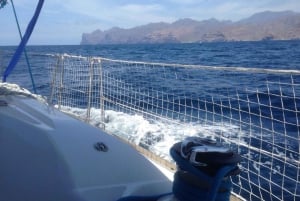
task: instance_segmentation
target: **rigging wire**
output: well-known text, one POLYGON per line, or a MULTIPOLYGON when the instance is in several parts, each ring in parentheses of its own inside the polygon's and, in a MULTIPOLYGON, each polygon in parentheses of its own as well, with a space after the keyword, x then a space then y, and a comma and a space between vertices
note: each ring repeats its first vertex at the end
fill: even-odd
POLYGON ((31 35, 38 18, 44 2, 44 0, 39 0, 37 5, 36 9, 32 18, 27 26, 25 33, 22 38, 22 39, 11 60, 3 75, 3 82, 6 82, 6 80, 8 76, 12 71, 16 65, 19 60, 22 53, 31 35))
MULTIPOLYGON (((31 67, 27 53, 26 48, 25 46, 24 49, 24 54, 28 69, 28 70, 32 84, 33 91, 36 95, 36 92, 37 94, 35 84, 32 73, 31 67)), ((10 0, 10 1, 12 5, 14 15, 18 29, 19 34, 21 41, 22 39, 22 35, 18 19, 14 5, 13 0, 10 0)))

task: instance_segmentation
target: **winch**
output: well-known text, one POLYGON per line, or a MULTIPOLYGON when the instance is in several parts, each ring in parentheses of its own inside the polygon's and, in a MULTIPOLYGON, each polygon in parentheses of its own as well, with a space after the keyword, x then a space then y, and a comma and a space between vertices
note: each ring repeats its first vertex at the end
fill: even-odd
POLYGON ((230 149, 215 141, 207 138, 191 137, 187 137, 184 141, 174 144, 170 150, 170 154, 177 164, 178 168, 174 176, 173 189, 175 200, 184 201, 196 201, 200 200, 213 201, 224 201, 229 200, 232 184, 229 177, 232 176, 237 175, 240 171, 238 164, 241 160, 240 155, 230 149))

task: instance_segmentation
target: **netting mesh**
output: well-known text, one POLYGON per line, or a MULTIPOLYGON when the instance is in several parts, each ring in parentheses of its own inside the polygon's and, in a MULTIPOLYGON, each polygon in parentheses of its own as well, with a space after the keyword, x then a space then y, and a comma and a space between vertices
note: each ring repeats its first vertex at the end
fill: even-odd
POLYGON ((233 179, 234 185, 233 192, 248 200, 300 200, 300 151, 299 144, 300 134, 299 130, 300 104, 300 71, 294 70, 275 70, 248 68, 216 67, 191 65, 166 64, 122 61, 102 58, 90 58, 61 55, 49 58, 49 66, 51 73, 51 90, 50 99, 58 108, 79 116, 80 118, 104 129, 108 132, 117 135, 148 149, 158 155, 169 160, 168 150, 172 144, 188 136, 203 136, 219 140, 237 150, 243 158, 241 165, 242 173, 237 177, 233 179))

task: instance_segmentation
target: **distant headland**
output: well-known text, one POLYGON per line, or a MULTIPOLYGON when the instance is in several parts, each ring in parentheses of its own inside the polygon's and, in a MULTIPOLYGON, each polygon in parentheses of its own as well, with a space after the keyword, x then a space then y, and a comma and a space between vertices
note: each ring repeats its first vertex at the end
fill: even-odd
POLYGON ((96 30, 91 33, 83 33, 81 43, 82 45, 109 44, 137 44, 142 43, 146 44, 157 43, 190 43, 213 42, 240 41, 251 41, 274 40, 300 40, 300 13, 289 11, 276 12, 267 11, 255 14, 248 18, 236 22, 228 21, 221 21, 213 18, 208 20, 198 21, 187 18, 178 20, 172 23, 158 22, 160 23, 153 23, 128 29, 124 29, 117 27, 104 31, 96 30))

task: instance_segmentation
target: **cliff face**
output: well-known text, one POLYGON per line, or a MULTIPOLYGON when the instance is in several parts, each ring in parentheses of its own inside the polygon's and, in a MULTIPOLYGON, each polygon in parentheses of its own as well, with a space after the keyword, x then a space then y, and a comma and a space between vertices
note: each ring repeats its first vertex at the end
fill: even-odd
POLYGON ((147 43, 180 43, 203 42, 228 41, 248 41, 271 40, 285 40, 300 39, 300 13, 290 12, 292 11, 276 12, 271 12, 268 11, 256 14, 246 19, 241 20, 237 22, 225 21, 221 21, 214 19, 210 19, 202 21, 198 21, 190 19, 181 19, 173 23, 153 23, 128 29, 123 29, 116 27, 105 31, 97 30, 91 33, 84 33, 82 36, 81 44, 124 44, 147 43))

